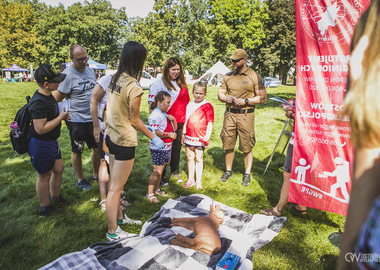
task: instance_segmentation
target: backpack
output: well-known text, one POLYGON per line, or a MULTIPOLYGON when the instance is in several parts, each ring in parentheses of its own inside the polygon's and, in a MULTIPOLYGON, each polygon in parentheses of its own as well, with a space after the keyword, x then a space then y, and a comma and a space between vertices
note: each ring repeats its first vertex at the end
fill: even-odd
POLYGON ((13 149, 19 154, 23 154, 27 152, 30 139, 28 136, 29 128, 31 124, 31 119, 29 111, 29 106, 30 96, 27 96, 26 99, 27 103, 19 109, 11 125, 10 139, 12 144, 13 149))

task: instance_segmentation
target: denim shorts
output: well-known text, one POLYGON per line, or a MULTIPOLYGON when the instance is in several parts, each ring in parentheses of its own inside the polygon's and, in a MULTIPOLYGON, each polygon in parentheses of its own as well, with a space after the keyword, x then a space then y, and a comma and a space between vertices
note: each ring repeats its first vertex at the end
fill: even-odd
POLYGON ((57 140, 53 141, 45 141, 41 140, 31 137, 28 148, 28 151, 32 165, 39 174, 44 174, 48 172, 54 168, 55 162, 57 159, 61 159, 61 153, 58 141, 57 140))

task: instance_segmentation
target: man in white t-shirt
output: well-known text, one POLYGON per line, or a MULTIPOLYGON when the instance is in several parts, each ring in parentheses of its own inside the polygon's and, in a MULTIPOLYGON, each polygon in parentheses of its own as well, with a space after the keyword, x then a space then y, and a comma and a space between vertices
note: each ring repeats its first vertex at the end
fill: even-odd
POLYGON ((82 154, 85 142, 89 148, 93 150, 91 159, 93 168, 93 179, 98 179, 98 173, 100 161, 98 147, 93 134, 93 126, 90 111, 90 102, 93 89, 96 84, 96 76, 93 70, 86 65, 89 58, 84 47, 78 44, 74 44, 70 49, 70 57, 73 63, 72 66, 67 67, 63 73, 66 74, 66 78, 59 86, 58 90, 53 94, 58 103, 65 98, 70 101, 70 105, 69 114, 72 120, 65 122, 70 132, 70 136, 72 149, 71 160, 72 164, 77 180, 76 185, 83 190, 91 188, 91 184, 87 182, 83 175, 82 164, 82 154))

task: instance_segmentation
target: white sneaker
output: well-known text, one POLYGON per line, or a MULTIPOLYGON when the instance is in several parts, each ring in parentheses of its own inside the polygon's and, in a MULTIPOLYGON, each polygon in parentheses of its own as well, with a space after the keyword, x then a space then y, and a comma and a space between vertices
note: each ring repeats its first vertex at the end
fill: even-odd
POLYGON ((110 241, 116 241, 122 238, 130 237, 132 236, 136 236, 136 234, 129 233, 125 231, 123 231, 118 225, 114 233, 115 234, 109 234, 107 231, 106 236, 106 238, 110 241))
POLYGON ((123 214, 124 218, 120 220, 117 220, 117 224, 119 225, 124 224, 132 224, 141 225, 142 223, 142 221, 138 220, 134 220, 130 218, 124 213, 123 214))

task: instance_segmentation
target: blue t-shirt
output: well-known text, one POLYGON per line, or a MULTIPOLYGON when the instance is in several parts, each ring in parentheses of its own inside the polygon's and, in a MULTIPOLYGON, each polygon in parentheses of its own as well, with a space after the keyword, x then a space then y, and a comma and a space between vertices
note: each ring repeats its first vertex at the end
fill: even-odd
POLYGON ((69 66, 62 72, 66 74, 65 80, 59 84, 58 91, 66 95, 66 99, 70 100, 70 105, 69 114, 71 118, 70 122, 92 122, 90 111, 90 102, 93 89, 96 84, 96 76, 94 72, 91 68, 87 67, 84 72, 80 72, 71 66, 69 66))

